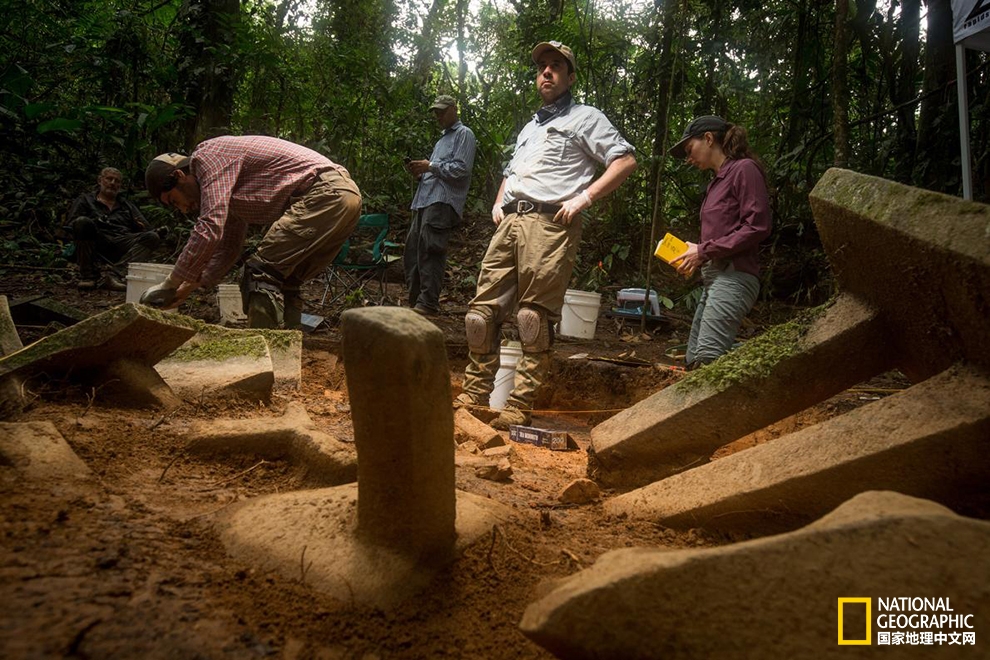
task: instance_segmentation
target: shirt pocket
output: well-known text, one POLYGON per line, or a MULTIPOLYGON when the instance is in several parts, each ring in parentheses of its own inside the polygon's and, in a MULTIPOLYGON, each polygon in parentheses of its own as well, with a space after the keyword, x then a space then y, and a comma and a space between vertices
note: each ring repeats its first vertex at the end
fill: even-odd
POLYGON ((550 126, 547 130, 545 137, 545 146, 542 157, 543 162, 554 164, 564 162, 570 157, 577 148, 575 142, 576 135, 573 131, 550 126))

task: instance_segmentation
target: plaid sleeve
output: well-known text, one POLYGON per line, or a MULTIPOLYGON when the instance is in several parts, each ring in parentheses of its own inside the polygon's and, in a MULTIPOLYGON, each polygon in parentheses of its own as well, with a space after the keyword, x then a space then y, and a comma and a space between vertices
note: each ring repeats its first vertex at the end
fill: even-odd
POLYGON ((240 158, 211 153, 193 153, 193 168, 199 184, 201 193, 199 217, 191 233, 188 241, 173 270, 173 278, 186 282, 199 282, 216 249, 220 245, 228 218, 231 196, 243 162, 240 158))

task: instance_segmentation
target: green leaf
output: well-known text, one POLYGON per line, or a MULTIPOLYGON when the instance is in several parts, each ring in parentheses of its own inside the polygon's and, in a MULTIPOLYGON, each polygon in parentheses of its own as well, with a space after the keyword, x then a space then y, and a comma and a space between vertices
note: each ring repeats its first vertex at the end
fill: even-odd
POLYGON ((30 120, 38 117, 46 112, 54 109, 55 105, 51 103, 34 103, 25 105, 24 109, 25 117, 30 120))
POLYGON ((79 120, 63 118, 57 118, 42 123, 38 125, 37 130, 38 134, 43 134, 54 131, 58 131, 73 132, 79 130, 82 126, 83 122, 79 120))

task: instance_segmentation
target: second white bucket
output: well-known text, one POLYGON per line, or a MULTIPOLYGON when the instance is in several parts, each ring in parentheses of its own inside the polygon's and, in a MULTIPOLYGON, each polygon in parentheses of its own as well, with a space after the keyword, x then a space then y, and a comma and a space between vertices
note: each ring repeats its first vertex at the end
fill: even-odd
POLYGON ((129 263, 126 279, 125 303, 138 303, 143 293, 148 289, 164 281, 173 269, 173 265, 169 264, 139 263, 129 263))
POLYGON ((493 390, 490 396, 489 404, 490 408, 497 410, 503 409, 507 400, 513 389, 517 363, 522 356, 521 345, 517 342, 510 342, 500 347, 500 367, 495 377, 493 390))
POLYGON ((561 319, 558 326, 558 331, 561 336, 583 339, 590 339, 594 337, 601 300, 601 293, 569 289, 565 293, 561 319))

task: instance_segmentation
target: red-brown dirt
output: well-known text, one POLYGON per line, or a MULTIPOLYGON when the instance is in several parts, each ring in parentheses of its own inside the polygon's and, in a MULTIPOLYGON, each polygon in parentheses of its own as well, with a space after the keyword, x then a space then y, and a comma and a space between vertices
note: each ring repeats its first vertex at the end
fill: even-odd
MULTIPOLYGON (((420 596, 386 612, 329 599, 307 586, 303 568, 295 579, 261 571, 229 559, 212 528, 211 515, 232 502, 301 487, 294 467, 247 456, 196 459, 183 454, 185 430, 196 420, 279 416, 289 401, 300 400, 320 428, 346 441, 353 439, 338 333, 332 323, 304 339, 302 388, 277 392, 268 408, 232 401, 188 402, 165 420, 160 411, 120 409, 97 392, 51 391, 34 401, 15 421, 50 420, 96 476, 93 490, 84 494, 67 493, 57 484, 20 481, 15 466, 0 464, 0 648, 5 658, 77 657, 124 658, 509 658, 550 657, 516 629, 524 608, 546 590, 550 581, 588 566, 605 551, 625 546, 693 547, 726 542, 701 530, 675 531, 653 524, 608 518, 600 504, 561 506, 555 496, 568 482, 585 474, 589 425, 679 378, 661 365, 674 363, 663 352, 687 337, 684 323, 667 324, 645 335, 602 317, 594 340, 558 343, 554 378, 538 405, 558 412, 537 414, 536 425, 569 430, 583 450, 564 453, 513 443, 513 480, 501 484, 476 478, 472 468, 457 468, 457 487, 507 503, 517 514, 465 553, 420 596), (650 366, 638 367, 583 358, 579 355, 617 359, 641 358, 650 366)), ((13 299, 26 295, 49 295, 92 313, 123 302, 123 294, 76 292, 71 281, 36 273, 6 277, 0 292, 13 299)), ((764 441, 838 413, 904 384, 896 379, 873 392, 849 392, 721 450, 718 455, 764 441)), ((459 302, 449 301, 437 322, 447 337, 452 378, 456 393, 466 358, 459 302)), ((210 296, 202 295, 186 309, 195 316, 215 322, 218 313, 210 296)), ((39 334, 42 328, 21 328, 26 339, 39 334)), ((322 292, 310 288, 311 302, 322 292)))

